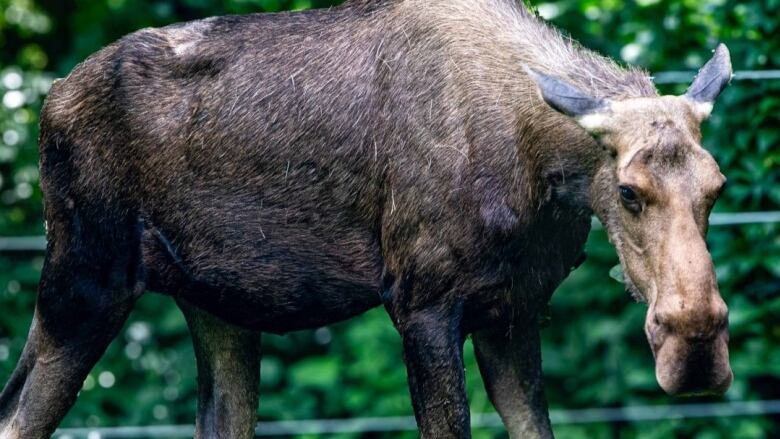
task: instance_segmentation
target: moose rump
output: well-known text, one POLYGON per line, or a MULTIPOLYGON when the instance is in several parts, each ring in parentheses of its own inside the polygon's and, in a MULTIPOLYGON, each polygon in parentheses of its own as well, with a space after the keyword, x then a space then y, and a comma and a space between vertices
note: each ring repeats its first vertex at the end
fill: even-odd
MULTIPOLYGON (((377 236, 377 202, 383 195, 358 129, 335 130, 345 123, 354 123, 371 104, 369 96, 354 95, 359 87, 353 65, 348 70, 325 59, 311 66, 305 53, 282 64, 278 59, 294 38, 319 26, 331 33, 332 16, 314 13, 281 29, 276 20, 230 17, 143 31, 127 37, 105 52, 106 63, 113 63, 116 77, 92 93, 104 95, 105 103, 91 105, 92 111, 62 116, 72 94, 91 93, 74 85, 89 82, 96 84, 106 65, 92 59, 54 89, 47 105, 48 113, 77 127, 73 120, 88 120, 89 134, 69 133, 83 157, 75 167, 90 170, 77 190, 96 187, 128 202, 142 229, 142 263, 148 289, 183 297, 235 323, 258 330, 280 332, 313 327, 346 318, 381 303, 378 295, 381 257, 377 236), (230 51, 231 47, 250 44, 239 40, 244 35, 268 37, 250 43, 259 50, 230 51), (123 137, 103 144, 95 129, 123 137), (343 78, 326 84, 313 83, 321 75, 343 78), (120 114, 93 114, 105 108, 119 109, 120 114), (317 99, 305 96, 317 86, 317 99)), ((312 42, 305 49, 313 53, 343 49, 312 42)))

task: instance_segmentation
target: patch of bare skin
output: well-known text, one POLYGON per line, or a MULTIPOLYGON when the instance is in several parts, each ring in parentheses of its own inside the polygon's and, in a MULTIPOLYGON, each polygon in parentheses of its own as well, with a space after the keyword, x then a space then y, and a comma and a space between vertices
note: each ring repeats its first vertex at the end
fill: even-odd
POLYGON ((11 420, 6 427, 5 426, 1 432, 0 430, 0 439, 16 439, 21 438, 21 432, 19 431, 17 417, 18 419, 18 410, 17 412, 11 419, 11 420))
POLYGON ((190 54, 200 41, 204 33, 211 28, 210 20, 204 20, 181 27, 166 31, 166 36, 169 40, 173 51, 176 56, 181 57, 190 54))

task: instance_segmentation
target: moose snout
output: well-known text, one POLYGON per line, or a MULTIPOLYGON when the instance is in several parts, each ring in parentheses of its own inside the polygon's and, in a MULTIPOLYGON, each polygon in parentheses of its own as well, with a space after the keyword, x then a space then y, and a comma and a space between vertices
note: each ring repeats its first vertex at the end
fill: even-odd
POLYGON ((681 396, 705 394, 722 394, 729 388, 733 379, 733 374, 729 364, 728 343, 728 308, 719 295, 696 305, 684 306, 654 306, 648 314, 645 329, 652 349, 656 358, 656 375, 658 383, 668 394, 681 396))
POLYGON ((728 327, 728 310, 727 306, 720 296, 715 293, 715 298, 704 300, 699 304, 692 304, 685 306, 681 300, 672 305, 656 306, 647 322, 648 330, 658 333, 662 336, 676 336, 681 337, 691 342, 704 342, 715 338, 728 327))

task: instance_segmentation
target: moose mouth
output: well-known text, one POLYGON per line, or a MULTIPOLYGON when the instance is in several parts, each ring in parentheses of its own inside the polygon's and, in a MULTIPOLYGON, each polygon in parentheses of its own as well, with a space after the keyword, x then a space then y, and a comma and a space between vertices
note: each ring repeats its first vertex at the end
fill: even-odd
POLYGON ((654 325, 647 325, 646 330, 651 347, 655 356, 656 364, 655 370, 657 382, 666 393, 673 396, 680 396, 723 395, 729 388, 733 380, 733 373, 729 363, 728 340, 728 330, 724 326, 715 336, 706 338, 696 337, 685 337, 678 334, 670 333, 665 328, 654 325))

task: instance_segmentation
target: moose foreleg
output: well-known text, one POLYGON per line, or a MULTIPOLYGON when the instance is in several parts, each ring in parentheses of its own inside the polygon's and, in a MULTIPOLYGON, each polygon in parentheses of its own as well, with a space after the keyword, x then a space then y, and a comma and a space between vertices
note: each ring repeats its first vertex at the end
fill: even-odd
POLYGON ((499 413, 508 431, 511 438, 549 438, 553 437, 543 390, 540 343, 538 323, 515 326, 504 326, 481 331, 473 334, 473 342, 480 371, 488 394, 494 406, 499 413))
POLYGON ((433 310, 425 310, 394 318, 403 340, 404 356, 408 372, 408 378, 415 415, 422 438, 470 438, 469 408, 466 395, 462 353, 463 339, 459 325, 459 319, 433 310))
POLYGON ((222 321, 213 316, 180 300, 179 305, 185 315, 193 340, 198 370, 198 405, 195 437, 199 439, 228 438, 233 439, 254 438, 259 392, 260 333, 236 327, 222 321))

